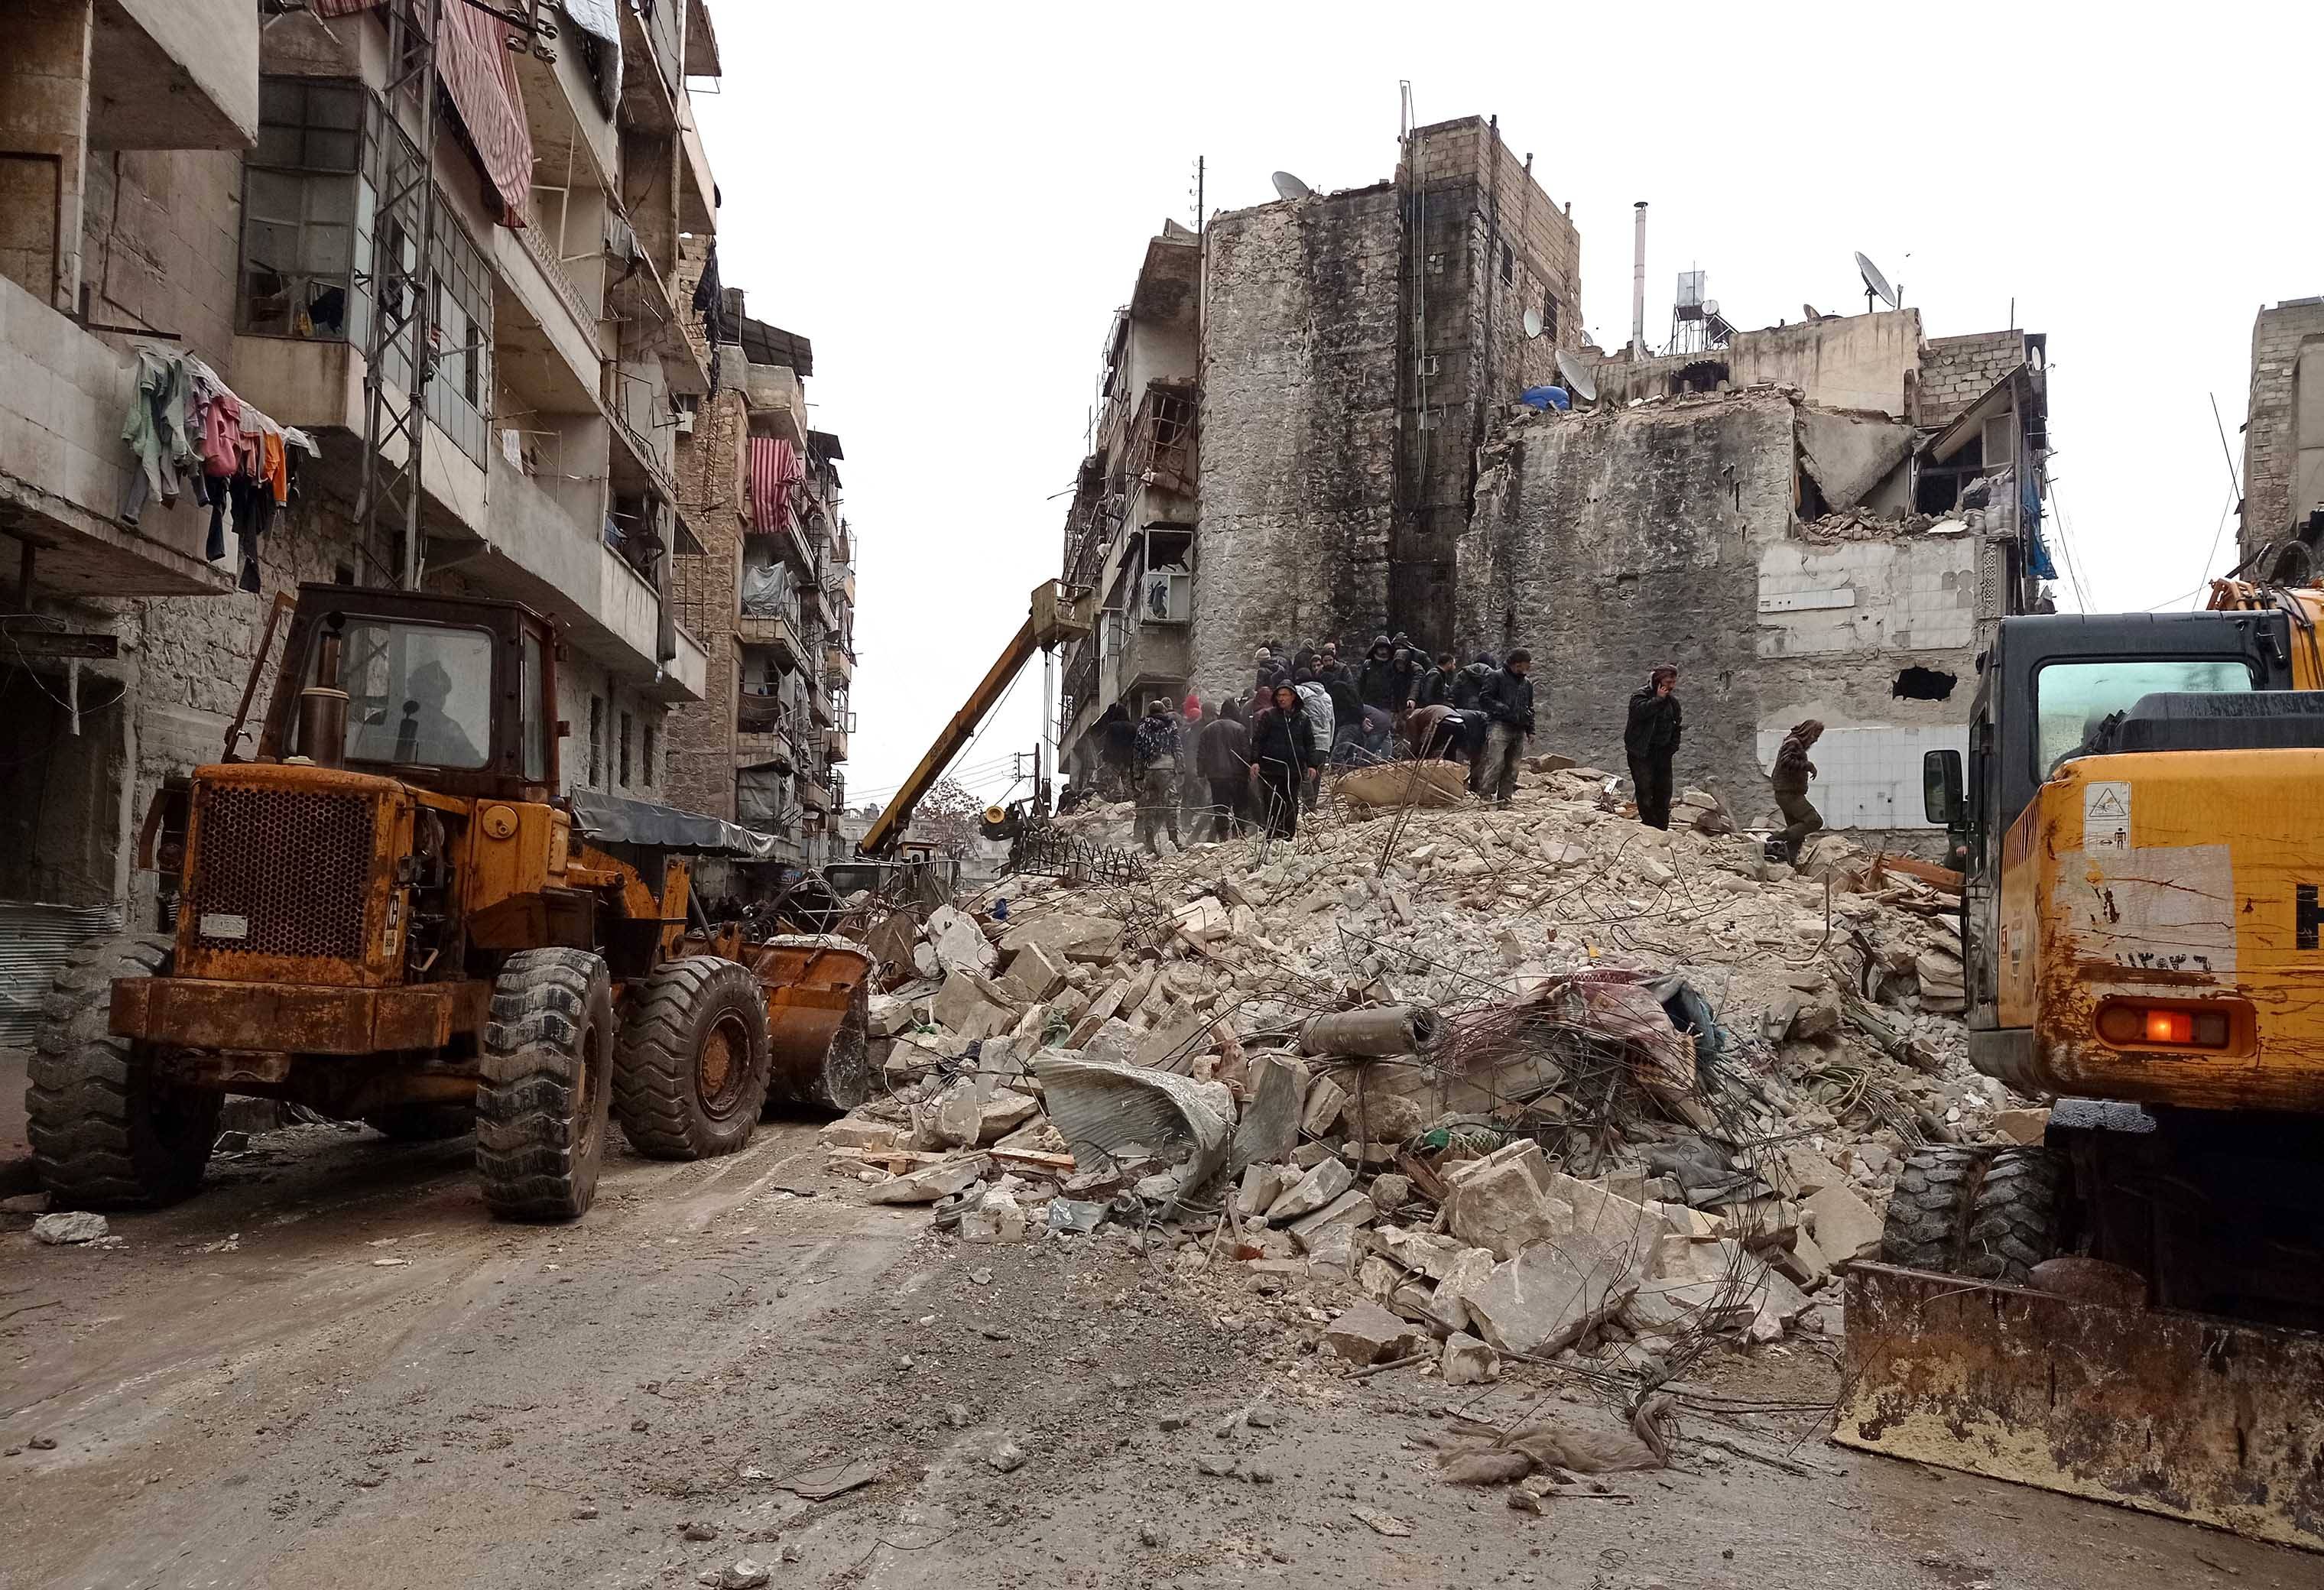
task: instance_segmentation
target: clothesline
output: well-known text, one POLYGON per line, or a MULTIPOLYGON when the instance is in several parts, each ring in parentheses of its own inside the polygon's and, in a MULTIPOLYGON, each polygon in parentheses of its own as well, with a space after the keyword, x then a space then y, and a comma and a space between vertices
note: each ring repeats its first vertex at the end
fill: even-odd
POLYGON ((224 528, 230 510, 239 546, 241 590, 259 591, 258 549, 277 510, 288 506, 297 484, 298 452, 319 459, 319 447, 306 431, 281 425, 237 394, 199 357, 151 341, 135 342, 136 381, 121 435, 136 460, 118 516, 133 527, 152 501, 172 505, 180 494, 182 476, 197 502, 212 509, 205 556, 215 564, 227 556, 224 528))

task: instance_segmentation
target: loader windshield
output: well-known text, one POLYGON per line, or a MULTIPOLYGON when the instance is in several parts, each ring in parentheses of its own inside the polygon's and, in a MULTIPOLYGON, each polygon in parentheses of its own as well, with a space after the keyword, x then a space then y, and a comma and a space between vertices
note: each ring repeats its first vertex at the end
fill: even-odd
POLYGON ((491 741, 493 638, 481 630, 352 617, 346 623, 340 685, 349 695, 345 757, 349 761, 474 770, 486 765, 491 741))
POLYGON ((2038 734, 2036 766, 2048 773, 2078 752, 2108 716, 2127 709, 2151 693, 2247 693, 2255 688, 2252 667, 2244 661, 2188 658, 2125 658, 2049 663, 2037 673, 2038 734))

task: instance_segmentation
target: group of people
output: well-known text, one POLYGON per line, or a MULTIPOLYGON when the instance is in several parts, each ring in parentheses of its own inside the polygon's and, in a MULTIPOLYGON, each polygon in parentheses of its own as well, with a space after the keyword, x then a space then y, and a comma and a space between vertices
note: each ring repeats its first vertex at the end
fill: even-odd
MULTIPOLYGON (((1323 767, 1405 756, 1466 764, 1470 792, 1505 809, 1512 800, 1524 749, 1536 729, 1531 654, 1520 647, 1497 661, 1488 653, 1463 666, 1449 649, 1429 657, 1406 636, 1379 635, 1355 666, 1342 661, 1333 642, 1280 657, 1272 646, 1257 649, 1251 694, 1210 704, 1190 693, 1181 703, 1155 698, 1134 723, 1118 703, 1098 724, 1102 764, 1115 786, 1138 803, 1138 842, 1155 854, 1164 832, 1178 845, 1182 832, 1222 840, 1254 826, 1282 837, 1296 834, 1299 813, 1315 804, 1323 767)), ((1624 741, 1640 823, 1667 831, 1683 721, 1676 666, 1659 666, 1629 701, 1624 741)), ((1777 755, 1772 786, 1786 826, 1769 841, 1770 853, 1794 859, 1803 839, 1824 826, 1806 791, 1816 770, 1808 755, 1824 726, 1811 719, 1794 727, 1777 755)))

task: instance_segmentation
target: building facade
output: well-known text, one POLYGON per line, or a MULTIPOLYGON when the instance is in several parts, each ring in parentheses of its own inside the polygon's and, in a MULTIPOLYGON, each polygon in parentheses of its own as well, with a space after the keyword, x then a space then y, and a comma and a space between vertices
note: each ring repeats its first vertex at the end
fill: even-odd
POLYGON ((2252 576, 2289 583, 2304 583, 2324 576, 2324 296, 2287 300, 2258 313, 2254 328, 2249 400, 2243 457, 2244 498, 2239 529, 2240 559, 2252 576))
POLYGON ((1097 426, 1066 531, 1065 577, 1099 594, 1098 633, 1068 651, 1060 761, 1078 779, 1098 772, 1109 712, 1194 688, 1210 702, 1250 690, 1255 649, 1336 641, 1348 657, 1382 631, 1471 656, 1534 650, 1543 745, 1618 771, 1626 699, 1658 663, 1683 668, 1693 728, 1682 775, 1716 782, 1746 823, 1764 816, 1766 770, 1788 728, 1809 716, 1827 722, 1819 797, 1835 827, 1918 831, 1920 752, 1961 740, 1978 647, 2000 617, 2045 602, 2046 339, 2020 330, 1930 338, 1915 309, 1830 317, 1743 332, 1704 307, 1699 272, 1682 283, 1671 351, 1595 349, 1582 335, 1577 231, 1489 121, 1470 117, 1407 133, 1394 181, 1219 215, 1198 237, 1170 228, 1156 239, 1108 345, 1097 426), (1186 423, 1165 466, 1140 428, 1164 392, 1186 423), (1536 414, 1519 395, 1553 383, 1595 396, 1536 414), (1564 381, 1559 355, 1588 377, 1564 381))
POLYGON ((695 259, 689 275, 719 307, 702 339, 715 384, 679 440, 680 497, 700 547, 677 558, 678 611, 707 648, 705 697, 671 719, 672 780, 678 803, 775 836, 779 858, 801 866, 822 866, 853 854, 855 838, 844 831, 844 771, 855 721, 848 701, 855 666, 856 547, 843 501, 841 437, 809 426, 804 382, 814 374, 811 342, 748 315, 743 290, 721 285, 708 254, 695 259))
POLYGON ((421 94, 391 90, 390 19, 376 0, 319 0, 298 11, 243 0, 32 0, 0 40, 0 97, 8 145, 42 157, 1 160, 0 341, 0 551, 14 538, 32 575, 9 631, 50 637, 0 661, 0 901, 121 906, 136 922, 155 904, 132 870, 137 823, 161 780, 220 757, 273 600, 304 580, 392 585, 416 566, 424 590, 524 601, 558 627, 562 786, 667 799, 665 714, 706 689, 706 649, 675 617, 671 556, 692 544, 675 488, 678 416, 710 388, 678 280, 679 250, 715 235, 715 195, 686 84, 720 72, 704 0, 536 8, 557 32, 512 49, 508 25, 471 6, 444 6, 428 94, 439 95, 429 148, 419 148, 421 94), (191 490, 138 506, 139 455, 124 438, 141 362, 198 359, 297 467, 286 504, 220 538, 191 490), (379 456, 366 448, 365 381, 374 316, 401 317, 421 294, 432 317, 424 381, 391 357, 385 387, 423 392, 418 546, 364 528, 357 508, 379 456), (425 172, 435 214, 425 247, 390 201, 425 172), (78 645, 110 657, 51 657, 78 645))

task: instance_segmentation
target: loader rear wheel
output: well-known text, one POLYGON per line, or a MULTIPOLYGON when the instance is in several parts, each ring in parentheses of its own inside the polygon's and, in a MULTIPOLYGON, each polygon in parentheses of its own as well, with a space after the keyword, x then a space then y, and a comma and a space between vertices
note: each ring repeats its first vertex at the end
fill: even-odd
POLYGON ((159 1206, 180 1200, 198 1190, 217 1134, 223 1095, 175 1084, 157 1075, 152 1049, 109 1033, 112 982, 117 978, 168 975, 174 959, 170 940, 157 935, 118 935, 76 951, 58 975, 44 1005, 46 1018, 29 1064, 28 1132, 39 1180, 59 1208, 97 1209, 159 1206))
POLYGON ((606 1144, 616 1028, 608 970, 602 956, 569 948, 540 948, 511 954, 495 983, 480 1055, 482 1076, 475 1108, 477 1165, 484 1201, 496 1217, 512 1219, 569 1220, 586 1211, 594 1199, 606 1144))
POLYGON ((470 1106, 419 1104, 391 1107, 364 1116, 364 1122, 391 1140, 404 1142, 428 1142, 447 1140, 466 1135, 475 1125, 475 1110, 470 1106))
POLYGON ((614 1078, 614 1112, 632 1146, 648 1157, 694 1161, 737 1152, 749 1141, 770 1085, 770 1053, 765 991, 750 968, 717 956, 695 956, 666 963, 654 970, 639 988, 626 1017, 614 1078))
POLYGON ((2058 1255, 2061 1186, 2065 1171, 2060 1157, 2045 1148, 2035 1146, 2004 1149, 1988 1162, 1972 1199, 1959 1273, 2021 1286, 2031 1284, 2031 1270, 2038 1264, 2058 1255))
POLYGON ((1946 1273, 1960 1273, 1973 1199, 1991 1151, 1946 1146, 1920 1149, 1907 1157, 1890 1198, 1884 1226, 1881 1254, 1884 1263, 1946 1273))

